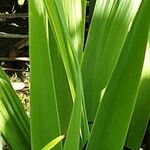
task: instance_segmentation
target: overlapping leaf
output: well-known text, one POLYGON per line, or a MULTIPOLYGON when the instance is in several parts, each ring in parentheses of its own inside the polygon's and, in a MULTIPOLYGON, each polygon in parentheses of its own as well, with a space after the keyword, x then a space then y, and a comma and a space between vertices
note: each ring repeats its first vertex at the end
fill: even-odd
POLYGON ((49 150, 54 148, 58 143, 62 141, 65 136, 63 135, 60 136, 50 142, 43 148, 41 149, 44 150, 49 150))
POLYGON ((73 103, 73 97, 72 97, 68 82, 67 77, 63 63, 61 57, 59 53, 57 44, 54 37, 53 33, 51 29, 51 27, 49 27, 49 34, 50 38, 49 39, 50 51, 52 58, 52 63, 54 75, 54 80, 56 92, 57 101, 58 105, 58 109, 59 113, 60 121, 61 134, 66 134, 68 127, 70 119, 73 103))
POLYGON ((136 95, 138 90, 142 69, 144 58, 147 41, 148 33, 150 24, 150 20, 146 18, 150 18, 150 11, 149 13, 150 5, 150 0, 143 0, 140 8, 128 35, 120 56, 111 78, 105 93, 101 102, 99 106, 95 121, 90 138, 87 148, 87 150, 93 150, 93 146, 95 150, 99 150, 99 148, 102 150, 119 150, 123 149, 123 145, 124 145, 131 119, 134 108, 136 101, 136 95))
MULTIPOLYGON (((35 1, 36 0, 31 0, 30 3, 30 41, 31 47, 30 47, 31 69, 31 135, 32 149, 34 150, 38 150, 42 148, 51 140, 60 135, 60 126, 56 96, 55 88, 54 83, 53 71, 52 67, 51 56, 49 48, 49 38, 48 23, 47 16, 43 2, 43 0, 35 1), (36 26, 38 25, 38 31, 36 27, 36 26)), ((61 144, 59 144, 54 148, 60 150, 61 148, 61 144)))
MULTIPOLYGON (((150 1, 148 0, 97 0, 83 58, 82 67, 80 65, 83 52, 86 0, 50 0, 30 0, 30 48, 31 70, 31 142, 30 139, 29 122, 23 108, 4 73, 0 70, 0 89, 3 93, 0 93, 0 112, 1 110, 0 119, 1 123, 0 128, 4 137, 12 149, 33 149, 33 150, 53 148, 57 150, 77 150, 82 149, 93 150, 122 150, 125 142, 127 146, 138 150, 144 133, 149 116, 149 112, 148 108, 149 102, 148 100, 149 94, 145 91, 149 89, 149 73, 143 71, 141 82, 140 80, 144 58, 146 44, 150 21, 150 1), (95 120, 91 135, 89 140, 89 130, 86 111, 87 109, 88 119, 91 123, 95 120), (62 134, 65 134, 65 139, 63 144, 61 143, 62 137, 56 139, 44 147, 47 143, 62 134), (132 23, 133 19, 142 1, 142 5, 136 17, 133 26, 132 23), (102 97, 101 92, 106 87, 106 91, 102 97), (16 141, 14 141, 12 134, 14 134, 16 141), (83 77, 84 86, 81 82, 83 77), (140 106, 144 105, 145 110, 140 106), (94 118, 97 110, 96 119, 94 118)), ((150 64, 145 62, 144 70, 148 68, 150 64)), ((95 0, 90 1, 95 3, 95 0)))
POLYGON ((147 127, 150 116, 150 92, 149 94, 150 88, 150 36, 149 34, 149 39, 147 47, 147 49, 145 57, 144 65, 142 73, 141 82, 140 80, 140 85, 138 93, 135 107, 131 122, 126 141, 126 146, 129 147, 134 150, 139 150, 142 143, 143 138, 147 127))
POLYGON ((8 79, 0 67, 0 131, 2 134, 2 135, 7 142, 10 148, 13 149, 20 149, 24 150, 32 148, 31 147, 30 140, 30 136, 29 121, 21 103, 21 101, 16 94, 11 85, 8 79), (15 141, 14 139, 15 136, 15 141))
POLYGON ((97 0, 96 3, 94 12, 90 28, 86 45, 85 50, 82 66, 82 72, 83 80, 85 95, 85 100, 88 118, 90 122, 94 121, 95 114, 97 110, 99 104, 101 92, 106 86, 111 75, 117 60, 122 48, 131 23, 140 4, 141 0, 112 0, 108 1, 104 0, 97 0))
POLYGON ((67 23, 67 28, 71 38, 71 41, 74 47, 74 49, 79 56, 79 59, 81 59, 83 51, 84 38, 84 34, 85 22, 86 0, 64 0, 63 2, 63 6, 65 14, 65 18, 67 23))
POLYGON ((79 132, 75 132, 75 133, 76 134, 71 134, 72 131, 74 133, 73 130, 79 131, 80 129, 80 122, 81 120, 80 115, 82 112, 82 132, 83 144, 87 141, 89 134, 85 109, 84 104, 84 99, 82 82, 81 73, 77 56, 75 52, 73 44, 72 44, 70 36, 66 27, 66 23, 65 16, 63 8, 63 4, 62 1, 54 1, 56 0, 51 1, 51 5, 47 0, 45 0, 45 5, 47 9, 48 15, 50 20, 50 24, 56 39, 56 41, 58 45, 58 49, 62 59, 65 68, 71 91, 72 96, 74 101, 74 107, 72 112, 71 119, 69 126, 68 131, 66 138, 66 142, 68 146, 65 145, 66 149, 71 145, 67 141, 72 139, 72 144, 77 143, 76 147, 73 148, 79 147, 79 132))

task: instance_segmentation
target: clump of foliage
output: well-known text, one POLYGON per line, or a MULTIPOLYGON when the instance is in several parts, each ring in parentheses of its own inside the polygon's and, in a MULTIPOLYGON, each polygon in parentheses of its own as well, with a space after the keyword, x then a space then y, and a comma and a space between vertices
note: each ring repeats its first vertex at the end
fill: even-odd
POLYGON ((76 0, 72 1, 64 0, 56 1, 58 0, 30 0, 30 48, 31 70, 31 120, 28 119, 14 91, 13 91, 9 81, 1 69, 0 78, 0 90, 2 91, 0 95, 1 103, 0 131, 8 143, 11 149, 19 149, 23 150, 30 149, 36 150, 53 148, 57 150, 100 150, 122 150, 125 145, 128 149, 139 150, 141 143, 150 116, 149 105, 149 100, 150 96, 149 92, 150 86, 150 64, 148 60, 150 53, 148 44, 148 36, 150 24, 150 0, 109 0, 111 1, 99 0, 96 1, 86 43, 84 44, 86 1, 76 0))

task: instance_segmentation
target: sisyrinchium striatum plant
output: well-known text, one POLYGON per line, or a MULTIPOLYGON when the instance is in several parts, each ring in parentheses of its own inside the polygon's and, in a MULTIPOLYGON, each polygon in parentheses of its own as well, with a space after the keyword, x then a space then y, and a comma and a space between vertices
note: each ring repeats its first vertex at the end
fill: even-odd
POLYGON ((29 16, 30 28, 29 28, 31 75, 31 98, 30 102, 31 108, 31 116, 28 118, 19 99, 13 89, 9 80, 0 67, 0 131, 9 146, 13 150, 47 150, 51 149, 60 150, 119 150, 127 149, 132 150, 139 150, 150 116, 150 34, 148 37, 150 26, 150 0, 90 0, 90 16, 92 16, 87 38, 85 38, 86 27, 85 27, 87 4, 87 0, 30 0, 29 16))

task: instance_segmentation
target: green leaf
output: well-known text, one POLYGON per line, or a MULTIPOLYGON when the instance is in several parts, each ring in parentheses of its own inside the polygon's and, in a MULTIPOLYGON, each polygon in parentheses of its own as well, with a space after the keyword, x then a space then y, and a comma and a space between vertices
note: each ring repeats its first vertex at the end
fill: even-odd
MULTIPOLYGON (((37 0, 31 0, 30 3, 30 47, 31 69, 31 122, 31 133, 32 149, 34 150, 38 150, 42 148, 48 143, 50 139, 54 139, 56 137, 60 135, 60 124, 58 110, 56 95, 56 93, 54 83, 53 70, 52 66, 50 50, 49 45, 49 38, 48 23, 47 14, 44 7, 43 0, 35 1, 37 0), (38 31, 36 27, 36 26, 38 25, 38 31)), ((60 150, 61 148, 61 144, 59 144, 54 148, 60 150)))
POLYGON ((3 138, 4 138, 11 149, 20 149, 24 150, 29 149, 31 148, 30 137, 29 121, 25 112, 22 105, 21 101, 16 94, 6 76, 0 68, 1 72, 0 77, 0 100, 0 131, 2 134, 3 138), (3 79, 2 79, 1 77, 3 77, 3 79), (5 77, 6 80, 4 80, 5 77), (15 136, 15 141, 14 139, 15 136))
POLYGON ((62 135, 53 140, 49 143, 43 148, 41 149, 44 150, 49 150, 53 148, 60 142, 64 139, 64 137, 66 136, 62 135))
POLYGON ((81 117, 81 99, 80 95, 79 95, 77 94, 81 92, 80 91, 80 87, 76 87, 79 89, 77 89, 79 92, 77 92, 77 93, 76 97, 77 96, 75 100, 75 102, 72 113, 69 126, 68 129, 67 135, 66 138, 64 145, 64 150, 71 150, 69 149, 75 150, 79 150, 79 143, 80 145, 79 141, 80 133, 81 117))
POLYGON ((142 73, 141 82, 140 80, 140 85, 137 97, 136 104, 134 110, 134 111, 130 125, 130 126, 127 137, 126 141, 126 145, 132 149, 135 150, 139 150, 142 143, 142 141, 144 137, 145 132, 147 127, 150 116, 150 92, 149 94, 150 88, 150 33, 149 35, 149 39, 147 47, 147 49, 145 57, 144 65, 142 73))
POLYGON ((87 111, 88 121, 93 122, 95 117, 96 112, 98 107, 101 95, 101 91, 105 88, 110 78, 117 61, 130 27, 130 26, 140 4, 141 0, 137 1, 138 0, 113 0, 109 1, 103 0, 97 0, 95 6, 94 14, 93 15, 85 48, 85 53, 83 58, 82 67, 82 74, 84 87, 85 97, 85 102, 87 111))
POLYGON ((71 38, 72 43, 74 47, 74 49, 79 56, 80 60, 83 52, 84 37, 84 33, 85 21, 86 0, 64 0, 63 2, 63 6, 65 14, 65 19, 67 22, 67 28, 71 38))
POLYGON ((50 38, 49 39, 50 51, 52 58, 52 63, 54 75, 54 81, 56 90, 56 94, 58 106, 59 115, 60 119, 60 122, 61 134, 66 134, 67 132, 70 119, 73 105, 73 98, 72 98, 70 89, 67 77, 63 63, 61 57, 59 53, 57 44, 51 28, 50 26, 49 28, 49 34, 50 38))
POLYGON ((100 149, 103 150, 119 150, 123 149, 123 148, 127 134, 131 119, 136 100, 136 95, 138 90, 142 69, 144 58, 147 40, 150 23, 150 20, 147 18, 150 18, 150 0, 143 0, 140 8, 136 16, 121 53, 118 61, 104 95, 99 106, 95 121, 89 141, 87 146, 87 150, 93 150, 93 148, 96 150, 100 149))
MULTIPOLYGON (((59 1, 52 0, 50 4, 49 5, 49 1, 45 0, 44 0, 46 9, 47 9, 48 14, 50 22, 51 27, 55 36, 58 47, 59 52, 61 56, 65 69, 67 76, 71 92, 72 97, 74 102, 75 103, 76 103, 75 100, 79 100, 81 104, 82 102, 81 108, 78 112, 82 111, 82 136, 83 143, 85 143, 87 140, 89 136, 89 132, 87 120, 84 103, 84 96, 82 82, 81 72, 79 64, 77 55, 75 52, 74 47, 72 44, 70 36, 66 27, 66 23, 64 19, 65 18, 62 1, 57 2, 59 1), (77 94, 79 96, 79 98, 75 98, 77 94), (75 90, 78 88, 77 87, 79 87, 80 91, 79 90, 75 90)), ((71 125, 68 126, 72 126, 70 131, 75 130, 79 131, 80 127, 79 123, 81 118, 80 119, 80 115, 79 115, 78 120, 74 126, 74 127, 71 125)), ((74 135, 70 134, 66 134, 69 135, 74 136, 74 138, 73 138, 75 141, 71 143, 74 145, 73 143, 78 143, 79 139, 78 133, 74 135)), ((74 117, 70 117, 72 118, 76 118, 74 111, 72 113, 74 117)), ((75 105, 74 103, 74 106, 72 107, 75 107, 75 105)), ((65 138, 68 139, 68 137, 65 138)), ((75 119, 70 119, 73 120, 75 119)))
POLYGON ((2 68, 0 66, 0 78, 4 79, 5 80, 9 83, 11 82, 9 80, 2 68))

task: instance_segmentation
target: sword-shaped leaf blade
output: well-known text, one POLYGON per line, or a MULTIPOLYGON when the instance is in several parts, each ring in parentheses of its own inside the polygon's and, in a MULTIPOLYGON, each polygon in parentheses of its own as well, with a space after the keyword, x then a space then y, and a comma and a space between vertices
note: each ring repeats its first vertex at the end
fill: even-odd
POLYGON ((125 142, 132 115, 136 101, 136 95, 138 90, 142 69, 147 41, 148 33, 150 24, 150 20, 147 18, 150 18, 150 11, 149 13, 150 5, 150 0, 143 0, 140 8, 136 16, 123 48, 118 61, 104 95, 99 106, 94 124, 87 148, 87 150, 93 150, 93 146, 95 150, 101 149, 102 150, 119 150, 123 149, 125 142))

